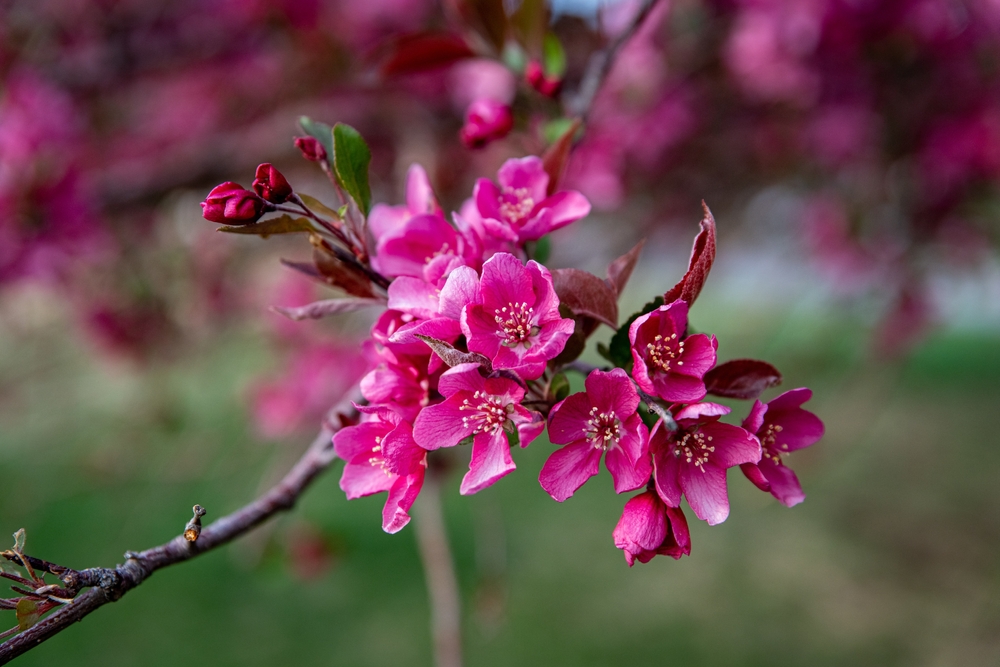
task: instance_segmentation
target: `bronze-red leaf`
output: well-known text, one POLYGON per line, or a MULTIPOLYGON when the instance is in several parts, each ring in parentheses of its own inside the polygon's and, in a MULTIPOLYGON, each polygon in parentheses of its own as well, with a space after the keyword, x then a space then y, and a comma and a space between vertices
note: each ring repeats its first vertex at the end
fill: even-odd
POLYGON ((681 281, 664 294, 664 301, 668 304, 678 299, 683 299, 690 307, 694 303, 704 285, 715 258, 716 250, 716 225, 711 212, 706 204, 702 202, 704 216, 701 222, 701 230, 695 239, 688 269, 681 281))
POLYGON ((779 385, 783 379, 780 373, 773 365, 763 361, 751 359, 738 359, 726 362, 715 367, 705 375, 704 379, 708 393, 718 396, 748 400, 756 399, 764 390, 779 385))

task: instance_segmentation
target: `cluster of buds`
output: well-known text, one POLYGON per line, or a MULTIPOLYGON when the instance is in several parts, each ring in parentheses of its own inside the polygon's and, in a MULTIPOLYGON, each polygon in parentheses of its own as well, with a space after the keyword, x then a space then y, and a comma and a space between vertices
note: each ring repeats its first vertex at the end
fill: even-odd
MULTIPOLYGON (((295 318, 317 317, 367 306, 384 306, 363 347, 370 368, 361 381, 360 421, 337 431, 332 444, 345 465, 340 484, 349 499, 386 492, 382 529, 391 533, 403 529, 437 450, 472 446, 459 493, 475 494, 516 470, 512 446, 526 447, 547 430, 555 449, 539 472, 540 485, 559 503, 566 500, 598 471, 603 457, 617 493, 641 492, 627 502, 613 536, 629 564, 663 554, 677 558, 690 552, 690 535, 681 503, 684 498, 696 517, 714 526, 729 516, 726 470, 738 465, 753 484, 790 506, 805 498, 795 475, 783 462, 784 455, 818 441, 824 429, 818 418, 800 406, 811 397, 808 389, 793 389, 764 404, 756 399, 741 426, 720 421, 731 409, 704 399, 709 395, 753 400, 782 379, 766 362, 742 359, 717 365, 717 338, 689 331, 688 312, 702 288, 715 257, 715 224, 707 207, 685 277, 619 327, 617 300, 638 260, 641 244, 609 266, 606 279, 575 269, 549 269, 538 261, 539 239, 588 215, 591 204, 578 192, 557 190, 549 162, 533 156, 506 161, 494 181, 480 178, 460 211, 447 218, 422 167, 414 164, 408 174, 405 205, 367 205, 367 162, 348 174, 349 160, 324 155, 358 134, 339 125, 333 128, 333 143, 324 142, 326 126, 304 121, 318 136, 297 142, 308 160, 317 157, 345 200, 339 212, 305 195, 296 195, 270 164, 260 166, 253 191, 234 196, 234 212, 254 197, 280 211, 286 199, 307 216, 297 220, 287 216, 227 230, 263 234, 304 231, 312 237, 315 266, 291 265, 345 291, 348 296, 281 311, 295 318), (616 330, 610 345, 597 347, 610 364, 605 368, 587 367, 576 360, 601 322, 616 330), (584 391, 570 395, 567 372, 585 373, 584 391)), ((204 204, 206 217, 215 221, 217 191, 229 183, 214 189, 204 204)), ((360 155, 363 143, 353 145, 351 155, 360 155)))

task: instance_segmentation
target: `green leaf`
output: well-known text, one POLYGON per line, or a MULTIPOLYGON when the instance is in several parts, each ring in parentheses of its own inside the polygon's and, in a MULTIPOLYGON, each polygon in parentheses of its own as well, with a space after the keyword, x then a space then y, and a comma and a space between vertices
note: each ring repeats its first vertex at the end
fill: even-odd
POLYGON ((335 210, 330 208, 317 199, 308 195, 301 193, 297 193, 302 201, 310 209, 315 213, 320 213, 335 219, 340 219, 344 216, 335 210))
POLYGON ((313 222, 304 217, 292 217, 286 213, 277 218, 271 218, 255 224, 242 226, 231 226, 221 227, 218 231, 229 233, 258 235, 264 238, 273 235, 300 232, 309 232, 314 230, 313 222))
POLYGON ((566 54, 558 38, 554 33, 550 32, 545 35, 543 43, 543 67, 545 74, 551 77, 562 78, 566 70, 566 54))
POLYGON ((15 541, 13 549, 15 551, 23 554, 25 548, 26 538, 26 533, 24 527, 15 532, 13 535, 15 541))
POLYGON ((334 167, 338 180, 343 188, 355 201, 364 214, 368 214, 371 204, 371 195, 368 177, 368 170, 371 157, 370 149, 360 134, 353 127, 339 122, 333 127, 334 157, 334 167))
POLYGON ((576 119, 570 118, 557 118, 546 123, 542 127, 542 135, 547 144, 553 144, 562 138, 576 122, 576 119))
POLYGON ((549 387, 549 395, 556 401, 560 401, 564 399, 569 395, 570 389, 569 381, 565 373, 559 373, 552 378, 549 387))
POLYGON ((40 617, 37 604, 33 600, 26 598, 21 598, 16 605, 16 614, 19 630, 23 631, 27 630, 36 624, 40 617))
POLYGON ((334 147, 332 128, 327 124, 315 121, 306 116, 301 116, 298 123, 305 133, 319 141, 323 146, 326 151, 328 161, 331 167, 333 166, 334 147))
POLYGON ((662 297, 656 297, 653 301, 646 304, 641 311, 633 314, 616 332, 612 338, 608 347, 603 349, 599 346, 599 352, 612 363, 628 371, 633 362, 629 337, 629 329, 633 322, 640 316, 651 312, 662 306, 664 302, 662 297))

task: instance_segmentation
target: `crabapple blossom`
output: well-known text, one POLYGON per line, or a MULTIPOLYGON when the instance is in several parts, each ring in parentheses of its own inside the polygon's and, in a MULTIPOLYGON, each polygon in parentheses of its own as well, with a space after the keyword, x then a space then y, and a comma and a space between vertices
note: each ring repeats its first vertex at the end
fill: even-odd
POLYGON ((783 463, 781 456, 812 445, 822 437, 824 430, 822 420, 800 406, 811 398, 812 392, 805 388, 797 388, 784 393, 766 403, 755 401, 748 416, 743 423, 743 427, 759 439, 762 449, 762 455, 759 463, 741 463, 741 469, 749 480, 763 491, 768 491, 784 505, 791 507, 803 501, 805 496, 795 473, 783 463))
POLYGON ((689 531, 686 519, 680 507, 671 507, 663 503, 655 491, 648 490, 628 500, 624 508, 622 515, 613 533, 615 546, 622 550, 630 568, 636 560, 642 563, 649 562, 655 555, 667 555, 679 560, 683 555, 690 555, 691 544, 689 531))
POLYGON ((294 142, 295 146, 300 150, 303 156, 308 160, 316 162, 326 161, 327 155, 325 148, 319 141, 312 137, 297 137, 294 142))
POLYGON ((527 381, 541 377, 547 362, 559 355, 574 330, 574 320, 560 317, 559 300, 554 290, 550 272, 543 266, 532 260, 524 264, 510 253, 498 253, 483 264, 480 285, 480 299, 478 303, 466 306, 461 323, 470 351, 478 352, 490 358, 495 368, 512 370, 527 381))
POLYGON ((704 375, 715 365, 717 344, 716 337, 703 334, 686 335, 688 306, 683 300, 678 300, 639 317, 632 324, 629 330, 629 338, 632 346, 631 351, 634 362, 633 375, 636 382, 643 391, 669 402, 693 403, 705 397, 706 389, 703 379, 704 375))
POLYGON ((283 175, 269 162, 258 165, 252 187, 255 193, 266 201, 276 204, 283 203, 292 195, 293 191, 290 185, 283 175))
POLYGON ((203 211, 203 217, 209 221, 234 225, 245 225, 254 223, 263 214, 266 205, 263 199, 255 193, 245 189, 235 182, 225 182, 212 189, 207 197, 201 204, 203 211))
POLYGON ((571 395, 552 408, 549 424, 549 437, 552 443, 566 445, 552 454, 543 466, 539 476, 540 485, 556 500, 561 502, 567 499, 591 477, 598 473, 602 455, 606 453, 605 463, 614 481, 615 492, 621 493, 641 487, 649 480, 652 468, 648 455, 648 430, 637 413, 639 397, 624 369, 616 368, 608 372, 593 370, 585 381, 586 391, 571 395))
POLYGON ((417 444, 429 450, 458 445, 465 438, 472 437, 472 454, 469 471, 463 478, 460 489, 462 495, 473 494, 487 487, 516 468, 511 456, 507 434, 516 432, 523 448, 544 430, 544 421, 539 414, 530 411, 520 405, 525 393, 524 389, 515 381, 505 377, 482 377, 478 363, 457 364, 442 375, 437 389, 447 398, 444 402, 424 408, 416 418, 413 434, 417 444))
POLYGON ((650 435, 649 447, 653 460, 653 476, 657 492, 666 504, 672 507, 679 507, 682 493, 697 517, 713 525, 723 522, 729 515, 729 505, 725 469, 745 463, 757 463, 761 457, 761 447, 756 437, 739 427, 720 422, 718 418, 730 412, 728 407, 711 403, 699 403, 683 408, 674 415, 679 430, 669 431, 662 420, 658 421, 650 435))
POLYGON ((356 406, 364 418, 361 423, 341 429, 332 438, 337 456, 346 462, 340 484, 349 500, 382 492, 388 492, 383 514, 383 529, 389 533, 396 533, 410 521, 409 510, 421 489, 426 468, 426 451, 417 446, 412 437, 412 426, 391 409, 377 406, 356 406))
POLYGON ((513 127, 514 121, 512 111, 508 105, 491 99, 481 99, 473 102, 468 108, 465 115, 465 123, 460 132, 460 138, 467 147, 472 148, 482 147, 491 142, 505 137, 513 127))
POLYGON ((560 191, 548 197, 549 176, 544 169, 542 160, 534 155, 524 158, 507 160, 498 172, 499 187, 488 179, 480 179, 476 182, 473 197, 487 233, 497 238, 519 244, 540 238, 553 231, 585 217, 590 211, 590 204, 581 193, 573 191, 560 191))

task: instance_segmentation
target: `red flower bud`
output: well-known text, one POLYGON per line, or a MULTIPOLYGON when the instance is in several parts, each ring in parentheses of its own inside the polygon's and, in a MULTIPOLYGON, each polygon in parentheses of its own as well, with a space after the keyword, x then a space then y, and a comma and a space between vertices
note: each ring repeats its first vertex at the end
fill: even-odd
POLYGON ((281 173, 269 163, 263 163, 258 166, 252 186, 254 191, 261 197, 267 201, 276 204, 284 203, 292 194, 292 187, 281 173))
POLYGON ((307 160, 319 162, 327 160, 327 154, 325 149, 319 141, 311 137, 297 137, 294 143, 299 148, 303 155, 307 160))
POLYGON ((538 61, 532 60, 527 65, 525 71, 525 78, 528 84, 538 92, 548 97, 555 97, 558 93, 561 87, 562 83, 561 79, 554 77, 550 77, 546 75, 542 66, 538 61))
POLYGON ((265 201, 253 192, 245 189, 237 183, 227 182, 219 185, 212 189, 206 199, 201 203, 204 218, 212 222, 244 225, 253 223, 264 213, 265 201))
POLYGON ((508 134, 513 126, 513 117, 510 107, 502 103, 489 99, 481 99, 473 102, 469 107, 466 113, 466 122, 460 132, 460 137, 465 145, 470 148, 476 148, 481 147, 494 140, 502 138, 508 134))

